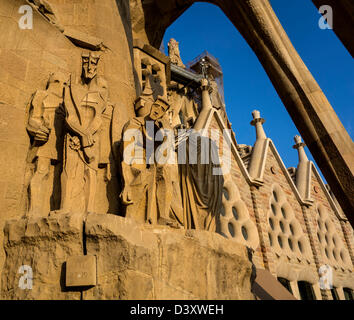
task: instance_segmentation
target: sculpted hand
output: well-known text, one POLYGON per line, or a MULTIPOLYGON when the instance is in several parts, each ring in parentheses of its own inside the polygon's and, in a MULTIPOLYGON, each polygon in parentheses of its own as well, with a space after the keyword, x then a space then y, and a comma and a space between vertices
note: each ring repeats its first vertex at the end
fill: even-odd
POLYGON ((37 141, 44 141, 44 142, 48 141, 49 135, 51 130, 43 126, 42 126, 35 131, 34 139, 37 141))
POLYGON ((128 206, 126 205, 130 205, 134 202, 131 199, 129 190, 126 189, 128 188, 124 188, 120 195, 120 197, 122 204, 128 206))
POLYGON ((88 135, 83 135, 82 138, 82 147, 84 148, 89 147, 93 145, 95 141, 92 135, 90 134, 86 134, 88 135))

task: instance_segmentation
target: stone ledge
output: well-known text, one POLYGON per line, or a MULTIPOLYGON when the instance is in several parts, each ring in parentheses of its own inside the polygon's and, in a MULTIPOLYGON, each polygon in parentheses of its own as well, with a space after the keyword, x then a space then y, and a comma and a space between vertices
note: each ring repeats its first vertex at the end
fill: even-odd
POLYGON ((6 254, 6 258, 1 277, 1 298, 4 299, 80 299, 80 292, 68 291, 65 286, 65 262, 69 256, 83 255, 83 218, 69 215, 58 215, 53 217, 27 218, 16 220, 10 220, 6 222, 4 230, 4 247, 6 254), (20 278, 24 275, 19 272, 19 268, 23 265, 31 266, 33 273, 33 282, 32 289, 23 289, 19 288, 20 278))
POLYGON ((177 229, 159 226, 140 225, 131 220, 111 214, 89 214, 84 223, 84 218, 67 215, 25 219, 7 221, 4 231, 5 238, 4 245, 6 253, 6 259, 2 275, 1 298, 6 299, 185 299, 254 299, 251 289, 252 267, 246 247, 224 238, 218 234, 204 231, 177 229), (97 256, 97 285, 91 288, 69 288, 65 287, 66 262, 69 257, 83 255, 83 253, 97 256), (29 265, 33 270, 33 289, 21 290, 18 285, 21 275, 18 268, 22 265, 29 265))
POLYGON ((252 264, 248 257, 248 251, 246 247, 224 238, 218 234, 205 231, 176 229, 159 226, 139 225, 128 219, 119 216, 90 214, 85 222, 87 254, 97 255, 97 267, 98 285, 84 292, 84 299, 253 299, 251 288, 252 264))
POLYGON ((31 239, 50 239, 70 237, 78 234, 82 234, 83 217, 71 215, 58 215, 54 216, 33 218, 25 218, 17 220, 13 219, 7 221, 4 228, 5 242, 5 246, 17 245, 17 243, 31 239))

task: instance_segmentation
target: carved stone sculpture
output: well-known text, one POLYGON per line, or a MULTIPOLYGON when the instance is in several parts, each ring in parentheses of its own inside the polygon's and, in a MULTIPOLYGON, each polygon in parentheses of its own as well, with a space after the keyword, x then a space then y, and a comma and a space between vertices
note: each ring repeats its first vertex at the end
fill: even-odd
POLYGON ((211 99, 213 107, 214 107, 217 109, 222 109, 224 112, 225 108, 224 103, 219 91, 217 82, 216 81, 212 75, 211 74, 209 78, 211 90, 211 99))
POLYGON ((210 147, 209 159, 217 157, 217 150, 211 139, 204 137, 199 137, 196 139, 189 139, 187 144, 187 164, 180 164, 179 168, 180 173, 183 209, 183 216, 186 229, 199 229, 211 231, 216 231, 216 216, 220 213, 223 180, 223 176, 213 174, 213 170, 215 166, 212 162, 201 164, 201 156, 202 145, 209 143, 210 147), (188 164, 189 158, 189 149, 197 150, 197 164, 188 164))
POLYGON ((62 160, 63 136, 64 111, 62 106, 63 98, 63 88, 65 81, 65 76, 61 73, 52 73, 49 78, 46 90, 39 90, 33 95, 29 112, 29 118, 27 126, 27 130, 33 139, 29 156, 36 164, 35 172, 31 180, 29 188, 30 194, 30 203, 29 216, 39 216, 43 215, 44 203, 49 201, 49 195, 47 191, 49 186, 47 182, 51 164, 56 164, 62 160))
POLYGON ((212 108, 209 91, 210 87, 208 80, 204 79, 201 81, 202 101, 202 108, 196 120, 192 129, 187 132, 187 137, 184 141, 186 152, 185 153, 186 160, 184 162, 179 160, 179 170, 183 209, 183 220, 186 229, 202 229, 212 231, 216 231, 216 220, 221 208, 223 180, 223 176, 214 174, 214 170, 220 166, 216 161, 219 157, 218 151, 215 142, 208 137, 204 136, 200 130, 204 128, 210 112, 212 108), (203 163, 202 157, 206 156, 205 150, 208 150, 208 159, 207 163, 203 163), (196 161, 190 161, 191 154, 194 155, 196 161), (202 147, 208 144, 209 148, 205 149, 202 147))
POLYGON ((168 51, 171 62, 172 63, 176 65, 181 67, 185 67, 182 61, 180 54, 179 48, 179 44, 176 40, 172 38, 169 42, 168 45, 168 51))
POLYGON ((107 139, 107 133, 103 132, 102 127, 106 130, 109 130, 109 126, 102 124, 111 118, 111 111, 106 112, 111 106, 108 101, 108 86, 106 80, 102 77, 97 75, 97 65, 101 56, 96 53, 82 54, 82 70, 81 79, 75 84, 75 77, 71 76, 70 83, 65 87, 64 94, 64 103, 66 114, 66 120, 67 132, 65 136, 64 155, 64 162, 62 176, 62 191, 61 212, 69 213, 73 211, 73 205, 75 202, 75 211, 86 212, 93 212, 96 189, 96 183, 98 166, 102 161, 107 163, 108 159, 107 155, 102 155, 101 151, 106 149, 100 147, 103 136, 107 139))
MULTIPOLYGON (((201 84, 202 94, 202 109, 193 127, 181 135, 171 144, 172 148, 168 150, 174 158, 176 154, 176 148, 182 147, 185 151, 185 160, 178 165, 175 161, 159 161, 164 157, 163 152, 158 152, 162 139, 155 136, 156 132, 163 130, 173 132, 168 120, 164 116, 170 105, 160 97, 153 103, 149 114, 146 115, 146 108, 136 106, 138 116, 129 121, 123 129, 123 151, 122 172, 124 183, 124 188, 121 194, 122 203, 126 206, 126 217, 131 218, 141 223, 162 224, 173 226, 182 225, 187 229, 200 229, 215 231, 216 227, 216 216, 220 212, 222 195, 223 176, 214 174, 214 169, 219 165, 211 162, 219 157, 215 143, 207 137, 199 136, 199 130, 204 128, 205 123, 212 108, 209 92, 210 87, 207 80, 203 79, 201 84), (209 145, 208 151, 209 161, 205 165, 202 161, 205 143, 209 145), (190 161, 190 153, 197 161, 190 161)), ((140 104, 141 99, 135 101, 140 104)), ((162 134, 165 138, 169 135, 162 134)))
MULTIPOLYGON (((223 0, 210 0, 209 2, 219 6, 254 51, 264 68, 305 142, 313 155, 336 197, 346 213, 353 226, 354 224, 354 196, 353 198, 354 188, 353 142, 325 95, 295 49, 273 9, 269 0, 249 0, 245 1, 223 0)), ((146 39, 152 46, 159 47, 167 28, 197 0, 183 1, 165 1, 149 1, 149 5, 138 7, 131 2, 133 33, 134 38, 146 39), (165 8, 159 13, 154 10, 149 10, 149 6, 155 3, 159 3, 165 8), (143 16, 145 28, 141 28, 141 24, 137 18, 143 16)), ((352 12, 351 1, 335 1, 325 2, 321 0, 312 0, 317 5, 330 4, 339 23, 334 23, 334 29, 344 40, 344 44, 352 51, 348 40, 353 38, 350 31, 345 34, 344 29, 351 30, 348 26, 354 15, 345 12, 352 12)))
POLYGON ((131 218, 141 223, 159 224, 168 225, 176 227, 182 223, 181 210, 174 210, 172 205, 173 187, 171 172, 170 168, 168 164, 160 163, 159 159, 155 159, 155 152, 161 144, 161 141, 155 141, 154 137, 155 133, 162 129, 164 125, 161 120, 165 114, 169 107, 168 101, 159 96, 154 102, 151 107, 150 113, 144 117, 136 117, 130 120, 123 128, 123 151, 122 172, 124 183, 124 188, 120 196, 123 204, 126 206, 126 217, 131 218), (147 147, 149 144, 151 148, 147 147))

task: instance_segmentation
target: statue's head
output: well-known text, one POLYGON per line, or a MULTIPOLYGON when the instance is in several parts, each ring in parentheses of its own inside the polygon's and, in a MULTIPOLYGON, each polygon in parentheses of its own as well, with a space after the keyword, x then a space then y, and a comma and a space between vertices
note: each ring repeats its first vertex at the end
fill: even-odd
POLYGON ((176 50, 174 49, 178 49, 179 43, 180 42, 178 42, 174 39, 172 37, 168 43, 168 47, 169 53, 170 54, 174 51, 176 50))
POLYGON ((63 93, 63 87, 66 82, 67 82, 67 78, 64 73, 57 71, 58 72, 51 73, 48 80, 46 89, 50 92, 51 92, 61 97, 63 93))
POLYGON ((162 118, 169 108, 170 106, 169 104, 163 97, 159 96, 157 98, 152 105, 151 108, 149 117, 153 120, 156 120, 162 118))
POLYGON ((141 97, 139 97, 135 102, 134 109, 135 107, 135 112, 138 117, 144 117, 150 114, 151 107, 154 102, 152 99, 145 99, 141 97))
POLYGON ((97 74, 97 66, 100 58, 100 54, 93 52, 89 52, 87 53, 83 53, 82 56, 82 76, 84 80, 92 80, 97 74))
POLYGON ((179 44, 174 38, 171 38, 169 41, 168 45, 171 46, 175 46, 179 44))

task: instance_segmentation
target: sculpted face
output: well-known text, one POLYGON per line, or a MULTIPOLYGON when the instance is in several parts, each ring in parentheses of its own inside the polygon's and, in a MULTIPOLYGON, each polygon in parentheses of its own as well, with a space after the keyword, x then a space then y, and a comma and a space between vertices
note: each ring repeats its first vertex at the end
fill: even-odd
POLYGON ((66 82, 66 80, 65 75, 59 72, 55 72, 57 73, 52 73, 49 78, 47 85, 47 90, 55 94, 59 97, 62 97, 63 93, 63 87, 66 82))
POLYGON ((169 106, 163 103, 158 100, 152 104, 152 105, 150 113, 150 117, 152 120, 156 120, 162 118, 166 111, 167 111, 168 107, 169 106))
POLYGON ((152 103, 153 105, 153 102, 149 100, 139 105, 136 110, 136 113, 138 117, 144 117, 150 114, 152 103))
POLYGON ((97 65, 100 57, 91 53, 89 54, 83 54, 82 57, 82 74, 84 79, 87 80, 92 80, 97 74, 97 65))

